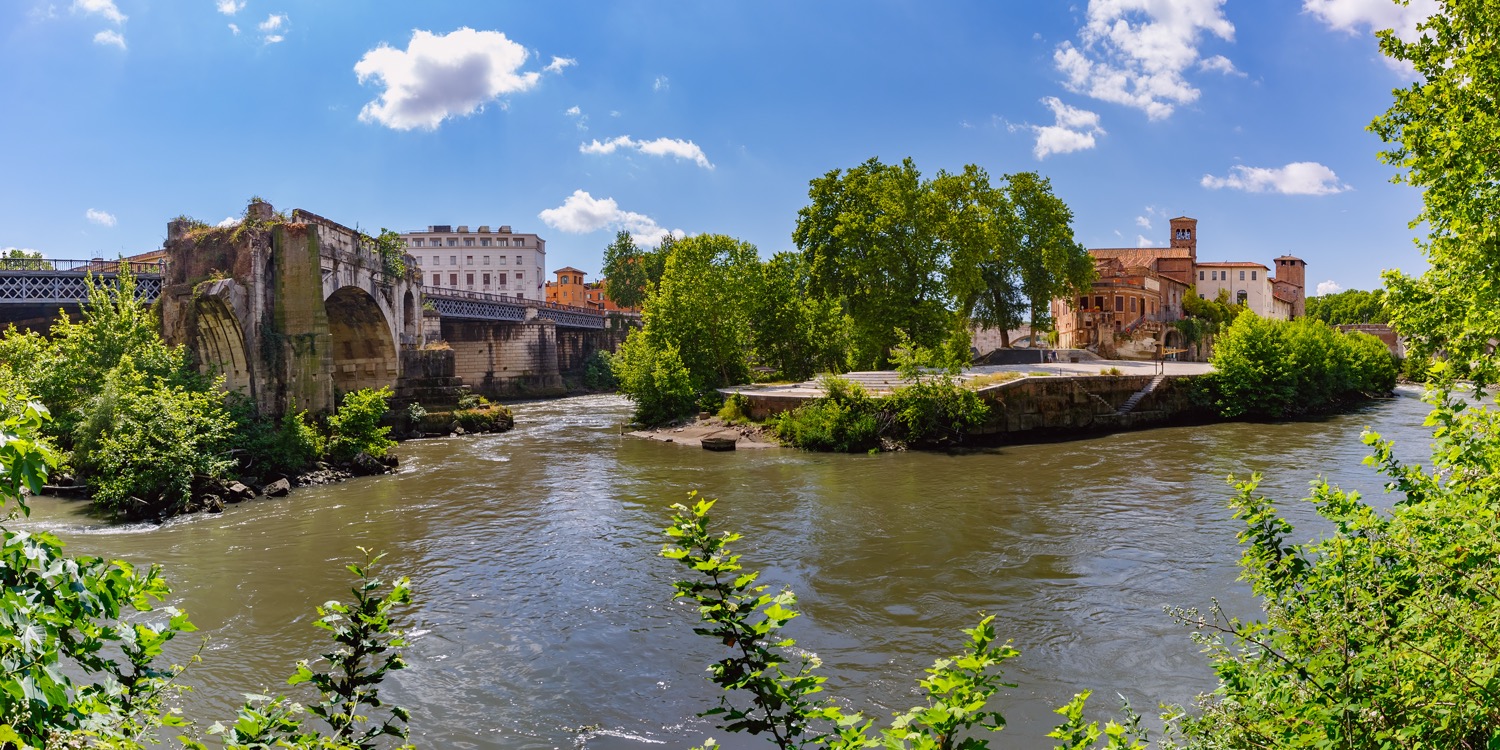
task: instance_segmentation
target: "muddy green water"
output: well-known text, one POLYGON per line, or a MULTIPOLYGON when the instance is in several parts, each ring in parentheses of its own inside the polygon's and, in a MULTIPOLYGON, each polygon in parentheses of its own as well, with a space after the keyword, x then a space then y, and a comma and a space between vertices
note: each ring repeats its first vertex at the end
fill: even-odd
MULTIPOLYGON (((229 718, 242 693, 280 689, 294 662, 323 645, 311 624, 313 604, 341 595, 357 545, 387 551, 389 568, 412 577, 418 597, 410 612, 410 669, 394 676, 389 695, 413 710, 413 738, 424 748, 685 748, 702 741, 712 727, 694 716, 715 699, 703 668, 718 652, 690 631, 696 613, 670 599, 675 564, 657 557, 669 505, 694 488, 720 500, 718 522, 744 533, 745 563, 766 569, 764 580, 796 589, 806 614, 791 627, 800 644, 825 660, 830 689, 855 707, 886 713, 914 702, 914 679, 935 657, 950 652, 980 611, 996 614, 999 631, 1023 652, 1006 673, 1018 685, 1000 703, 1011 723, 995 747, 1044 747, 1054 708, 1079 689, 1094 688, 1096 712, 1115 706, 1121 693, 1143 710, 1208 689, 1211 675, 1185 631, 1161 612, 1164 605, 1207 606, 1214 596, 1239 613, 1253 606, 1237 576, 1236 525, 1226 508, 1226 474, 1262 471, 1268 495, 1286 499, 1304 537, 1318 532, 1308 510, 1293 503, 1319 473, 1386 503, 1357 436, 1366 425, 1399 439, 1402 456, 1421 458, 1427 446, 1423 403, 1402 397, 1323 421, 1172 428, 966 454, 819 455, 784 450, 719 454, 619 435, 629 405, 618 397, 596 396, 517 405, 517 429, 504 435, 429 440, 402 445, 402 472, 230 507, 223 515, 180 518, 162 526, 111 526, 90 518, 79 504, 40 498, 27 527, 54 529, 74 550, 163 564, 179 599, 209 640, 184 709, 196 719, 229 718)), ((763 746, 729 737, 728 747, 763 746)))

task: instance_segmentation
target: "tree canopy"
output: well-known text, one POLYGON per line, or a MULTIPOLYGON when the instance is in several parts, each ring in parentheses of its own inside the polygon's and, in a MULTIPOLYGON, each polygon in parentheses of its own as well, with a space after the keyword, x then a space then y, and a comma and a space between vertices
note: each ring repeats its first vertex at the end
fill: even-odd
POLYGON ((1389 323, 1390 316, 1387 309, 1384 290, 1377 289, 1373 291, 1347 290, 1333 294, 1307 298, 1305 315, 1309 318, 1333 325, 1373 323, 1389 323))

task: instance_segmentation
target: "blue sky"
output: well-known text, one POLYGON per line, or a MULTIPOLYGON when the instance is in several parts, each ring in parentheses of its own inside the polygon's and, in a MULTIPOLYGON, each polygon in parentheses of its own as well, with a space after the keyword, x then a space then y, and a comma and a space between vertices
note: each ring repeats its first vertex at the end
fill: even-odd
POLYGON ((413 230, 432 224, 508 225, 548 240, 548 266, 598 271, 602 250, 621 226, 646 239, 668 231, 727 233, 758 245, 764 255, 786 249, 811 178, 876 157, 889 162, 911 156, 925 175, 976 163, 994 175, 1037 170, 1074 210, 1076 237, 1090 248, 1165 244, 1169 216, 1199 218, 1200 260, 1270 260, 1285 252, 1307 259, 1309 287, 1373 288, 1382 268, 1423 269, 1408 225, 1421 198, 1375 159, 1380 142, 1363 129, 1410 75, 1379 56, 1372 28, 1410 29, 1431 0, 1403 9, 1386 0, 1102 0, 1061 3, 916 1, 602 2, 230 0, 8 0, 0 6, 0 174, 0 248, 36 249, 54 257, 112 256, 158 248, 169 219, 182 213, 212 222, 237 215, 252 194, 368 229, 413 230))

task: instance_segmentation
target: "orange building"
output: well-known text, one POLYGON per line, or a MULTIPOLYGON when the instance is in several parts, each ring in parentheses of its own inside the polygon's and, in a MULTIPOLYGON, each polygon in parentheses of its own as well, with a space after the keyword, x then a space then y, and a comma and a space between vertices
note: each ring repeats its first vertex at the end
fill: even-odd
POLYGON ((549 302, 581 307, 587 307, 607 312, 618 312, 639 313, 641 308, 625 308, 618 305, 607 296, 606 289, 606 281, 585 282, 585 272, 571 267, 566 267, 555 271, 558 281, 546 283, 545 299, 549 302))

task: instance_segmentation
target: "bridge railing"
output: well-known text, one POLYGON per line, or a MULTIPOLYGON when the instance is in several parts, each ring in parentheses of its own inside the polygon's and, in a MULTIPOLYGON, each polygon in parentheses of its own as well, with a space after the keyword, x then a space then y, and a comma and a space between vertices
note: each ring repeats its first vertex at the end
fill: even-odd
POLYGON ((423 296, 460 298, 541 309, 545 309, 603 317, 604 312, 593 308, 572 306, 543 300, 536 300, 510 296, 501 294, 444 288, 423 285, 422 291, 423 296))
POLYGON ((97 258, 85 260, 77 259, 37 258, 0 258, 0 271, 23 272, 73 272, 116 273, 123 267, 128 267, 133 274, 164 274, 167 266, 165 259, 158 261, 138 261, 108 260, 97 258))

